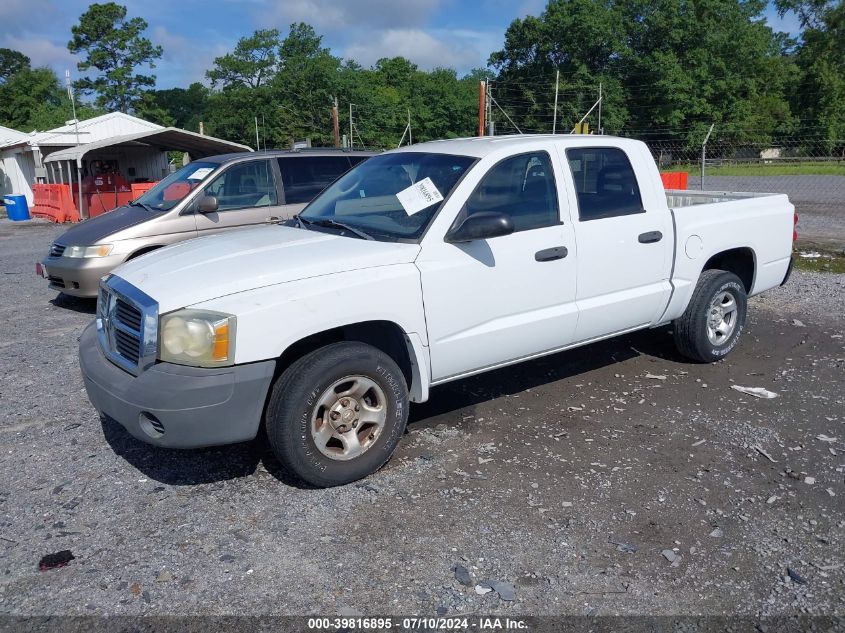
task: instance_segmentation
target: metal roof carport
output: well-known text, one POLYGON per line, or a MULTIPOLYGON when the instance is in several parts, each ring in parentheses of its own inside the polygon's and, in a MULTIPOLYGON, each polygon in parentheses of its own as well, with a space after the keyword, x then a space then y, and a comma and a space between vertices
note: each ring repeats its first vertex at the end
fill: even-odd
POLYGON ((91 151, 107 147, 119 145, 144 146, 154 147, 166 151, 181 151, 186 152, 194 159, 201 158, 217 154, 244 151, 254 151, 249 146, 172 127, 119 136, 56 151, 45 157, 44 162, 67 161, 75 161, 81 168, 81 160, 84 155, 91 151))
MULTIPOLYGON (((253 152, 249 146, 172 127, 167 127, 125 135, 121 135, 52 152, 44 158, 44 164, 63 161, 76 162, 78 199, 82 207, 82 159, 88 153, 99 149, 118 146, 155 148, 161 151, 182 151, 188 153, 192 160, 218 154, 246 151, 253 152)), ((79 213, 83 219, 88 217, 87 211, 80 208, 79 213)))

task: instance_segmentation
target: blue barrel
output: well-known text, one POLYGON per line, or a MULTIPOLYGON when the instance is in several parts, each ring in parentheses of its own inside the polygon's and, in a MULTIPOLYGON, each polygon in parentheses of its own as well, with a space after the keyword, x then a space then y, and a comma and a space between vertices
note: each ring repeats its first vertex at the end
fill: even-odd
POLYGON ((25 195, 6 195, 4 198, 5 209, 9 219, 15 221, 22 221, 31 219, 30 217, 28 205, 25 195))

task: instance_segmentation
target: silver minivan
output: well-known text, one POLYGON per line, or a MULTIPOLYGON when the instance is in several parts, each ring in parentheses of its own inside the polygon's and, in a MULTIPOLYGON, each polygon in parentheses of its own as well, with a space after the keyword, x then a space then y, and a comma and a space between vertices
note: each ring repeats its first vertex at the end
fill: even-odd
POLYGON ((353 166, 371 156, 372 152, 332 150, 308 150, 226 154, 205 158, 192 162, 173 173, 128 205, 75 225, 54 241, 46 258, 36 266, 36 272, 49 281, 50 288, 78 297, 97 297, 100 278, 123 262, 169 244, 222 231, 265 223, 272 223, 292 217, 327 186, 353 166))

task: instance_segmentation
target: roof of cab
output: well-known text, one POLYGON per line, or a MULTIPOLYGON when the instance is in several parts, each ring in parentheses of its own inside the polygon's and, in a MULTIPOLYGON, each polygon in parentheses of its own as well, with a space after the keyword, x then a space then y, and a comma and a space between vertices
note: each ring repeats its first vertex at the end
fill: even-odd
POLYGON ((271 150, 251 152, 238 152, 215 155, 198 159, 204 162, 226 163, 237 160, 246 159, 257 159, 263 157, 308 157, 339 156, 371 156, 381 153, 376 151, 350 150, 327 148, 313 148, 315 149, 293 150, 271 150))
POLYGON ((420 151, 472 156, 480 158, 506 148, 517 148, 530 145, 535 146, 538 141, 552 141, 576 145, 582 145, 585 140, 595 143, 601 140, 612 140, 614 144, 619 143, 636 143, 636 141, 619 137, 601 135, 551 134, 519 134, 511 135, 460 138, 425 142, 392 150, 391 152, 414 151, 420 151))

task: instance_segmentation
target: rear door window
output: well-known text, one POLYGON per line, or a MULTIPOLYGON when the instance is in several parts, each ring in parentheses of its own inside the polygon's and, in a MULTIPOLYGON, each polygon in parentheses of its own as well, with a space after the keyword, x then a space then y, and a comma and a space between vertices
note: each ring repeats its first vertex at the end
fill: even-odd
POLYGON ((643 206, 635 174, 627 155, 619 148, 571 148, 566 151, 576 190, 580 221, 586 221, 645 212, 643 206))
MULTIPOLYGON (((293 156, 278 158, 285 194, 285 204, 299 204, 309 202, 351 167, 350 157, 344 156, 293 156)), ((367 157, 360 157, 362 160, 367 157)))

